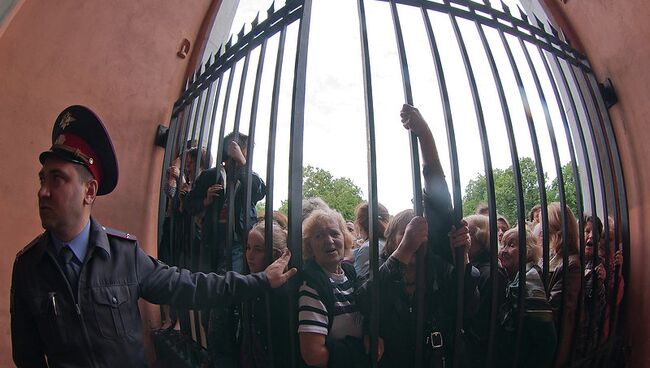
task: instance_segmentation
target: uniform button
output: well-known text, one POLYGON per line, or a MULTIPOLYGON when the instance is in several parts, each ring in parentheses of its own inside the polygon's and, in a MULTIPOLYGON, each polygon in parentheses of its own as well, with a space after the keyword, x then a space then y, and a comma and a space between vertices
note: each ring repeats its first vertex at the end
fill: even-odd
POLYGON ((115 304, 117 304, 118 301, 116 297, 112 297, 112 302, 115 304))

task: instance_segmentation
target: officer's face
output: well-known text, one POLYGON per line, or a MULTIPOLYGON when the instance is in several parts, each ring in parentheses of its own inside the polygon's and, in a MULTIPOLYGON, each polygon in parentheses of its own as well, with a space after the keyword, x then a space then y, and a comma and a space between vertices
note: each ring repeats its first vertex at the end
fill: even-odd
POLYGON ((314 225, 313 231, 310 237, 310 244, 316 263, 329 272, 336 272, 344 255, 344 235, 339 225, 338 221, 332 218, 328 218, 314 225))
POLYGON ((77 233, 71 233, 77 230, 86 223, 90 210, 90 205, 94 199, 93 189, 89 189, 89 184, 81 178, 74 164, 51 156, 45 162, 39 174, 40 188, 38 192, 39 212, 43 228, 51 231, 63 241, 67 241, 70 236, 75 237, 77 233))

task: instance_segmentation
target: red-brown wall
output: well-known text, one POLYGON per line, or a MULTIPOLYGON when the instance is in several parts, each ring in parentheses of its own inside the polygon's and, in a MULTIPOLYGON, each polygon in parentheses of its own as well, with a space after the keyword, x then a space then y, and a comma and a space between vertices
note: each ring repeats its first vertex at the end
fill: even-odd
MULTIPOLYGON (((190 39, 192 46, 212 1, 200 0, 185 2, 149 0, 93 1, 60 0, 56 1, 23 0, 18 2, 0 28, 0 152, 3 159, 0 187, 0 207, 3 213, 0 230, 3 241, 0 250, 0 367, 12 367, 10 338, 9 293, 12 265, 16 253, 42 231, 37 210, 36 194, 38 187, 37 173, 40 168, 38 154, 49 147, 52 125, 59 112, 70 104, 82 104, 91 107, 103 120, 112 138, 119 159, 120 179, 115 192, 97 200, 93 213, 105 225, 136 234, 145 250, 152 254, 156 252, 157 209, 163 149, 153 145, 156 128, 159 123, 168 124, 172 106, 181 89, 189 58, 181 59, 176 54, 183 38, 190 39)), ((146 326, 156 325, 156 313, 145 305, 144 317, 146 326)))
POLYGON ((650 169, 646 159, 650 156, 650 132, 647 128, 650 112, 648 97, 650 93, 650 21, 650 2, 643 0, 614 1, 608 0, 544 0, 547 6, 574 45, 581 48, 589 59, 599 81, 610 77, 620 101, 609 110, 623 165, 629 207, 631 240, 629 263, 630 271, 625 290, 627 297, 624 321, 627 340, 630 348, 630 367, 650 367, 650 289, 650 270, 645 262, 650 260, 650 248, 646 249, 646 244, 650 244, 650 229, 646 215, 650 212, 650 169))

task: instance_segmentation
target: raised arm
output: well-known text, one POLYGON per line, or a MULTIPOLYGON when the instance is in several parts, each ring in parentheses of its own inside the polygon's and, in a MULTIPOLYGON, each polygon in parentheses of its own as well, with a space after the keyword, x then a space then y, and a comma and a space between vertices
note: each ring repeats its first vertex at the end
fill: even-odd
POLYGON ((433 246, 433 251, 452 263, 452 257, 448 246, 448 232, 454 222, 451 198, 434 139, 428 125, 416 107, 405 104, 400 113, 401 121, 405 129, 412 131, 418 138, 422 152, 422 157, 424 181, 424 196, 425 214, 429 227, 429 244, 433 246))
POLYGON ((433 174, 441 174, 443 173, 434 138, 428 125, 417 108, 407 104, 404 104, 400 113, 401 120, 404 128, 413 132, 417 136, 420 143, 420 147, 422 152, 422 162, 425 167, 428 166, 433 174))

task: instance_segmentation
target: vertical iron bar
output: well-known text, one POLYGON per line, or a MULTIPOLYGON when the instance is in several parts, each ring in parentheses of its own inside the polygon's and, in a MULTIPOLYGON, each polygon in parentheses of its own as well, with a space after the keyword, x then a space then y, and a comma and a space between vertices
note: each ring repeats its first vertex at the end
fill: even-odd
MULTIPOLYGON (((222 165, 223 157, 223 152, 225 148, 223 143, 224 133, 227 117, 230 96, 232 91, 232 86, 237 65, 236 63, 231 67, 229 75, 224 98, 222 113, 219 131, 217 144, 218 144, 217 154, 215 159, 217 164, 217 166, 222 165)), ((219 214, 215 213, 213 218, 216 219, 219 214)), ((226 184, 226 178, 222 178, 224 179, 224 184, 226 184)), ((224 73, 225 76, 225 70, 224 73)))
MULTIPOLYGON (((200 170, 205 169, 201 164, 203 157, 202 153, 202 149, 204 141, 204 133, 206 125, 206 121, 208 113, 210 102, 210 97, 212 93, 213 83, 210 83, 207 92, 205 105, 203 109, 201 121, 199 134, 197 144, 197 155, 195 165, 195 178, 193 178, 193 182, 200 173, 200 170)), ((206 154, 209 158, 209 153, 206 149, 206 154)))
MULTIPOLYGON (((209 96, 206 97, 205 93, 200 92, 193 118, 192 128, 190 134, 190 140, 192 143, 197 131, 197 127, 199 119, 201 107, 203 106, 203 111, 204 115, 209 103, 209 96), (205 107, 203 104, 204 98, 206 102, 205 107)), ((194 332, 195 341, 200 345, 202 341, 201 336, 201 331, 203 330, 201 320, 201 311, 196 309, 192 311, 194 316, 193 320, 194 324, 194 332)), ((197 265, 200 261, 200 247, 199 248, 199 252, 190 251, 191 265, 197 265), (194 259, 195 256, 199 259, 194 259)), ((196 229, 193 220, 190 226, 190 249, 193 249, 193 239, 195 239, 197 229, 196 229)), ((186 182, 190 180, 193 184, 198 174, 198 170, 195 170, 193 178, 186 178, 186 182)), ((183 167, 187 164, 185 155, 182 156, 181 163, 181 167, 183 167)), ((199 165, 200 151, 200 147, 198 147, 197 158, 195 165, 199 165)), ((191 149, 193 145, 191 144, 185 148, 187 149, 191 149)), ((197 101, 195 97, 193 101, 197 101)))
MULTIPOLYGON (((179 152, 179 164, 180 174, 179 178, 184 176, 184 172, 185 158, 185 154, 189 146, 186 143, 188 136, 191 137, 190 122, 191 117, 195 108, 196 103, 196 99, 193 99, 190 105, 189 111, 187 111, 187 115, 182 128, 183 130, 182 138, 181 143, 181 148, 179 152)), ((177 188, 181 188, 180 187, 182 181, 180 178, 177 188)))
MULTIPOLYGON (((598 110, 591 99, 589 106, 584 96, 588 93, 583 89, 588 89, 587 85, 581 85, 575 70, 572 69, 573 74, 582 98, 582 102, 588 116, 587 125, 596 158, 598 177, 598 182, 600 186, 601 197, 603 208, 603 222, 604 240, 606 248, 605 255, 605 269, 609 271, 610 260, 609 243, 611 240, 609 236, 609 220, 607 195, 607 186, 605 182, 603 163, 605 159, 609 168, 611 166, 607 152, 603 154, 600 149, 601 144, 606 149, 602 136, 596 136, 594 124, 598 124, 599 115, 591 109, 598 110), (602 138, 602 142, 597 139, 602 138)), ((595 268, 599 263, 598 250, 599 244, 595 244, 594 254, 592 292, 593 296, 596 289, 598 276, 595 268)), ((605 284, 605 289, 609 292, 610 278, 610 272, 606 272, 605 284)), ((587 78, 583 72, 578 71, 583 77, 584 82, 588 84, 587 78)), ((595 298, 592 302, 592 313, 596 308, 595 298)), ((594 326, 590 322, 589 329, 590 334, 594 326)), ((590 97, 594 98, 593 93, 590 97)))
MULTIPOLYGON (((416 269, 416 286, 417 304, 415 344, 415 366, 421 366, 423 359, 424 325, 425 293, 425 282, 426 268, 425 255, 426 250, 421 247, 417 252, 416 269)), ((398 49, 404 96, 407 104, 414 105, 407 59, 399 16, 396 5, 394 0, 389 1, 394 28, 398 49)), ((414 211, 417 216, 423 216, 422 190, 419 153, 417 136, 412 132, 410 132, 410 139, 411 163, 413 183, 414 211)), ((463 294, 459 294, 461 298, 463 294)))
MULTIPOLYGON (((174 137, 178 128, 179 115, 171 118, 167 133, 167 137, 164 154, 159 197, 159 203, 157 235, 157 242, 159 248, 162 241, 163 225, 166 213, 166 209, 168 205, 167 195, 165 191, 167 180, 167 170, 169 169, 172 158, 172 154, 174 147, 174 137)), ((160 254, 160 247, 157 252, 160 254)))
POLYGON ((423 5, 420 7, 429 42, 430 47, 435 64, 439 91, 442 98, 442 104, 443 114, 445 118, 445 124, 447 132, 447 138, 449 149, 451 173, 451 177, 453 192, 454 222, 458 222, 463 218, 462 199, 462 192, 460 180, 458 154, 449 95, 441 59, 434 32, 426 9, 423 5))
MULTIPOLYGON (((604 237, 606 250, 605 253, 605 261, 606 273, 605 284, 608 295, 611 283, 615 282, 612 289, 617 292, 618 282, 616 271, 613 279, 610 270, 611 261, 610 244, 616 240, 609 237, 609 218, 608 187, 611 191, 615 191, 612 175, 612 165, 608 143, 603 130, 604 120, 603 115, 607 114, 606 110, 600 110, 598 104, 598 98, 594 91, 588 75, 583 70, 582 74, 585 85, 584 89, 588 89, 591 99, 590 107, 593 109, 593 114, 590 126, 590 130, 595 147, 601 147, 604 152, 599 148, 597 152, 600 174, 600 183, 602 190, 604 213, 604 237), (605 172, 609 172, 609 181, 605 184, 605 172), (605 171, 604 167, 611 168, 605 171)), ((612 311, 615 310, 617 297, 616 292, 612 296, 612 300, 607 300, 610 304, 610 325, 611 327, 612 311)), ((616 197, 613 192, 610 199, 616 204, 616 197)), ((617 244, 614 242, 614 250, 616 251, 617 244)), ((605 324, 601 324, 601 332, 605 324)), ((615 208, 614 213, 619 213, 615 208)), ((610 327, 610 334, 612 331, 610 327)))
MULTIPOLYGON (((284 47, 286 36, 286 26, 284 26, 280 33, 276 61, 274 82, 271 105, 271 113, 269 125, 269 132, 267 158, 266 187, 267 189, 265 207, 265 227, 266 257, 267 263, 271 264, 272 256, 272 226, 269 226, 273 221, 274 180, 275 164, 275 155, 277 122, 278 104, 279 98, 284 51, 284 47)), ((267 338, 271 347, 272 334, 270 318, 267 318, 267 338)), ((269 296, 267 292, 266 299, 266 304, 267 316, 271 316, 270 311, 269 296)), ((262 46, 265 50, 266 42, 262 46)), ((296 357, 294 350, 292 357, 296 357)), ((294 335, 293 331, 289 335, 294 335)), ((292 362, 296 359, 291 359, 292 362)), ((270 348, 270 355, 272 351, 270 348)))
POLYGON ((364 91, 364 100, 366 120, 367 158, 368 165, 369 199, 369 218, 372 222, 370 229, 370 242, 369 246, 370 254, 370 272, 369 276, 371 297, 369 330, 370 334, 370 361, 373 368, 377 366, 377 349, 379 330, 379 295, 378 274, 379 263, 378 258, 378 237, 379 233, 377 217, 378 198, 377 193, 376 141, 375 136, 375 122, 373 102, 371 70, 366 20, 364 0, 357 0, 360 30, 361 51, 363 71, 364 91))
MULTIPOLYGON (((579 221, 580 234, 584 233, 584 224, 582 220, 584 217, 584 211, 582 187, 581 179, 579 173, 573 140, 571 136, 567 118, 567 109, 561 98, 558 88, 560 81, 554 78, 551 83, 555 99, 560 109, 560 113, 569 150, 575 186, 576 192, 576 204, 580 217, 579 221)), ((544 240, 544 277, 545 287, 548 291, 548 268, 549 256, 548 235, 544 240)), ((545 70, 548 77, 552 78, 553 74, 543 51, 538 44, 537 48, 539 55, 544 65, 545 70)), ((580 243, 581 251, 584 256, 584 237, 580 236, 580 243)), ((552 126, 549 126, 549 130, 552 131, 552 126)))
MULTIPOLYGON (((289 183, 288 187, 289 199, 288 217, 289 221, 288 228, 288 239, 292 253, 291 266, 302 269, 302 254, 301 250, 302 236, 302 192, 303 148, 305 113, 306 80, 309 33, 311 20, 312 0, 304 0, 302 14, 298 36, 297 44, 291 113, 289 168, 289 183)), ((290 290, 290 327, 292 331, 297 331, 297 286, 294 281, 290 290)), ((293 356, 297 357, 297 347, 296 334, 291 333, 291 349, 293 356)), ((297 367, 298 363, 294 358, 292 362, 292 367, 297 367)))
MULTIPOLYGON (((196 179, 200 174, 202 170, 207 168, 201 163, 204 159, 202 150, 204 138, 204 134, 206 123, 211 97, 213 87, 213 83, 210 83, 206 95, 205 93, 206 99, 205 104, 203 108, 197 144, 197 147, 194 171, 195 175, 191 182, 194 183, 196 179)), ((205 348, 207 347, 207 343, 206 330, 200 322, 204 320, 202 314, 206 313, 209 317, 209 310, 199 311, 199 318, 198 318, 200 327, 199 330, 201 338, 200 344, 205 348)), ((199 243, 198 247, 198 251, 196 254, 199 259, 197 260, 196 264, 200 264, 200 259, 205 256, 203 249, 199 243)), ((206 149, 206 156, 209 157, 209 153, 206 149)))
MULTIPOLYGON (((479 134, 481 141, 483 158, 485 170, 488 199, 489 215, 490 239, 491 244, 497 244, 496 203, 494 185, 493 171, 486 126, 475 76, 469 58, 465 43, 456 19, 453 14, 448 13, 451 22, 455 37, 459 46, 470 88, 479 130, 479 134)), ((458 283, 458 294, 456 324, 456 332, 455 341, 459 341, 462 325, 462 315, 463 305, 462 300, 463 290, 462 288, 463 276, 457 273, 458 283)), ((458 366, 458 351, 457 344, 455 344, 454 359, 454 366, 458 366)), ((457 268, 460 263, 458 259, 462 257, 457 251, 456 262, 457 268)), ((449 0, 445 0, 445 4, 450 6, 449 0)), ((457 272, 463 271, 461 267, 457 272)))
MULTIPOLYGON (((587 174, 588 183, 590 191, 590 202, 592 217, 597 215, 595 200, 595 189, 586 144, 581 121, 578 113, 574 95, 569 85, 564 71, 556 55, 553 55, 554 61, 561 77, 571 105, 577 129, 579 136, 579 140, 584 157, 585 167, 587 174)), ((560 331, 558 332, 559 336, 563 336, 562 331, 567 328, 573 328, 576 326, 567 326, 563 323, 566 318, 565 314, 566 304, 566 299, 563 293, 562 298, 562 306, 559 321, 560 331)), ((566 235, 563 234, 564 251, 563 263, 566 271, 568 269, 568 245, 566 241, 566 235)), ((584 254, 584 246, 580 250, 581 273, 583 272, 584 254)), ((563 282, 566 288, 567 271, 563 276, 563 282)), ((582 101, 582 111, 585 112, 584 101, 582 101)), ((578 89, 577 93, 581 100, 583 99, 578 89)), ((593 239, 597 245, 598 236, 593 239)), ((581 286, 581 293, 584 292, 582 283, 581 286)), ((567 62, 568 67, 571 69, 571 64, 567 62)), ((584 238, 583 233, 578 236, 584 238)), ((567 342, 558 341, 558 344, 563 343, 567 342)), ((575 84, 575 75, 572 74, 575 84)), ((584 229, 584 223, 581 227, 584 229)), ((580 222, 583 222, 581 218, 580 222)))
MULTIPOLYGON (((508 138, 511 156, 514 181, 514 185, 517 207, 519 230, 518 234, 519 250, 519 266, 518 305, 523 306, 526 263, 526 253, 525 234, 521 224, 525 224, 524 213, 525 212, 522 185, 521 171, 517 146, 514 134, 510 112, 500 74, 491 49, 482 27, 478 21, 474 21, 477 30, 484 50, 485 50, 492 74, 493 79, 496 85, 508 138)), ((524 108, 530 128, 532 121, 530 109, 517 68, 507 43, 500 31, 501 40, 505 49, 520 91, 524 108)), ((523 316, 524 309, 520 307, 518 311, 517 335, 513 364, 517 366, 521 336, 523 316)), ((496 321, 496 299, 498 295, 494 287, 492 296, 491 327, 493 323, 492 316, 496 321)), ((491 246, 491 257, 496 258, 497 242, 491 246)), ((490 267, 495 268, 495 272, 490 274, 494 283, 497 279, 496 263, 490 267)), ((491 366, 491 353, 485 366, 491 366)), ((533 148, 538 143, 533 140, 533 148)), ((494 333, 491 329, 490 334, 492 338, 494 333)), ((539 160, 535 166, 539 167, 539 160)))
MULTIPOLYGON (((206 154, 211 156, 211 150, 213 142, 214 127, 216 120, 216 116, 220 95, 221 88, 225 72, 218 76, 218 81, 217 88, 215 94, 212 112, 211 115, 208 133, 208 140, 206 148, 206 154)), ((213 157, 215 166, 219 166, 222 164, 217 157, 213 157)))
MULTIPOLYGON (((179 112, 176 119, 176 127, 174 132, 172 149, 171 154, 171 161, 170 166, 177 158, 180 158, 180 153, 183 148, 181 139, 183 134, 183 122, 185 118, 185 109, 179 112)), ((169 237, 170 241, 169 248, 170 246, 170 251, 173 249, 176 238, 176 230, 175 218, 177 215, 175 209, 178 205, 178 191, 171 200, 172 211, 171 212, 169 237)), ((180 260, 172 257, 173 264, 178 264, 180 260)), ((177 189, 180 184, 180 174, 178 179, 176 181, 177 189)))
MULTIPOLYGON (((228 191, 228 222, 225 247, 227 270, 233 270, 233 255, 232 257, 235 227, 235 196, 237 189, 236 181, 231 181, 229 190, 228 191), (235 184, 235 188, 231 187, 235 184)), ((244 92, 250 56, 250 51, 247 51, 245 58, 240 83, 238 87, 238 96, 236 105, 233 132, 238 136, 244 92)), ((248 162, 250 157, 247 152, 247 156, 246 161, 248 162)), ((247 207, 249 203, 245 203, 243 208, 247 207)), ((223 150, 228 148, 224 145, 223 150)), ((233 177, 228 180, 234 179, 233 177)))
MULTIPOLYGON (((616 215, 615 224, 615 251, 619 251, 619 242, 617 238, 619 233, 622 235, 622 239, 624 258, 629 260, 629 225, 626 189, 616 137, 612 128, 612 124, 602 98, 596 98, 597 103, 602 116, 602 128, 605 132, 610 153, 612 156, 614 175, 616 179, 616 190, 618 197, 616 202, 619 206, 617 213, 620 214, 620 223, 618 219, 616 215)), ((617 302, 619 290, 619 277, 618 272, 615 272, 614 290, 615 300, 614 307, 610 311, 610 324, 609 335, 607 344, 611 346, 612 338, 612 334, 616 332, 619 314, 617 302)), ((589 74, 589 78, 592 91, 598 91, 597 83, 593 74, 589 74)), ((608 359, 611 349, 607 356, 608 359)), ((624 265, 629 264, 627 261, 624 265)))
MULTIPOLYGON (((538 73, 533 63, 528 50, 525 46, 523 40, 519 39, 520 44, 534 80, 536 88, 541 99, 543 109, 549 133, 556 169, 556 174, 558 185, 558 191, 560 202, 563 206, 566 205, 566 195, 564 185, 564 180, 561 163, 557 146, 556 137, 545 95, 542 88, 538 73)), ((581 296, 576 313, 576 320, 581 321, 582 306, 584 303, 584 252, 584 217, 581 198, 577 204, 577 215, 579 220, 578 224, 579 244, 581 256, 581 296)), ((581 193, 580 187, 580 182, 579 177, 574 179, 574 184, 576 188, 576 194, 581 193)), ((574 163, 572 142, 568 140, 571 149, 572 161, 574 163)), ((564 232, 568 231, 568 225, 563 223, 564 232)), ((561 117, 565 119, 564 112, 561 117)), ((541 54, 541 50, 538 45, 538 49, 541 54)), ((545 63, 547 61, 542 57, 545 63)), ((556 87, 552 82, 554 89, 556 87)), ((557 98, 559 104, 559 95, 557 98)), ((563 221, 567 221, 565 217, 563 221)))
MULTIPOLYGON (((195 106, 196 100, 193 100, 188 109, 186 109, 185 113, 183 126, 180 128, 184 131, 181 135, 181 147, 179 151, 179 167, 180 173, 177 185, 177 189, 180 189, 184 172, 185 153, 187 148, 186 142, 190 127, 189 121, 195 106)), ((185 326, 185 332, 188 336, 192 336, 193 325, 193 313, 190 309, 179 310, 179 313, 186 313, 190 322, 190 326, 185 326)), ((175 238, 180 239, 186 240, 185 234, 181 234, 175 238)), ((185 266, 190 267, 191 261, 185 265, 185 266)), ((184 258, 191 259, 191 251, 189 256, 184 258)), ((182 246, 180 243, 176 245, 182 246)))
MULTIPOLYGON (((246 164, 247 185, 246 190, 246 202, 247 206, 252 200, 252 168, 256 125, 259 94, 264 64, 267 41, 266 38, 262 43, 258 60, 255 82, 253 92, 249 126, 249 137, 247 150, 248 158, 246 164)), ((267 352, 271 358, 269 361, 272 368, 274 364, 273 359, 272 346, 271 313, 268 291, 265 291, 266 327, 267 325, 267 352)), ((273 240, 272 229, 273 231, 272 221, 265 222, 265 229, 266 265, 272 262, 272 248, 273 240)), ((247 239, 247 234, 244 234, 244 240, 242 238, 244 270, 248 270, 245 254, 247 239)), ((244 221, 244 229, 250 229, 249 218, 247 214, 244 221)), ((269 212, 269 208, 265 208, 265 215, 269 212)), ((248 318, 248 314, 243 317, 248 318)))
MULTIPOLYGON (((221 164, 223 157, 223 151, 227 148, 223 141, 226 121, 228 112, 229 102, 236 70, 238 64, 234 63, 231 68, 225 95, 224 99, 218 144, 219 144, 217 155, 217 163, 221 164)), ((232 259, 230 245, 231 240, 232 242, 231 233, 228 228, 226 231, 226 239, 223 252, 224 259, 227 270, 232 270, 232 259)), ((212 226, 216 229, 219 213, 214 213, 212 218, 213 222, 212 226)), ((227 182, 231 178, 223 178, 225 193, 231 190, 227 182)), ((225 198, 224 201, 228 201, 229 206, 232 202, 229 198, 225 198)), ((228 215, 230 221, 230 212, 228 215)), ((218 250, 212 249, 213 252, 218 250)))

